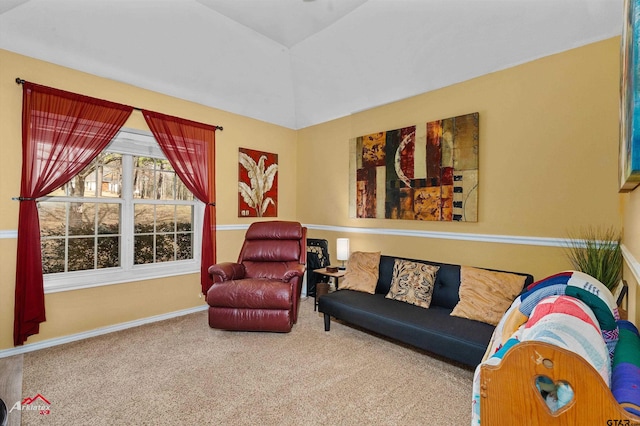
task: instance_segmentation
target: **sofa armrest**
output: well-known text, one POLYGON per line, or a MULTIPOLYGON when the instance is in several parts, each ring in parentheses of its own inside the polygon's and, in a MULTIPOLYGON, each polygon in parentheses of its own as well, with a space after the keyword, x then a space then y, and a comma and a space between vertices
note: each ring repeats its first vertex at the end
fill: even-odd
POLYGON ((216 275, 220 277, 222 281, 227 281, 241 279, 245 278, 245 269, 244 265, 238 263, 228 262, 225 262, 211 265, 208 270, 209 274, 213 276, 216 275))
POLYGON ((301 264, 297 264, 285 272, 282 279, 285 282, 289 282, 292 278, 297 277, 298 277, 302 278, 304 274, 306 267, 305 265, 301 264))

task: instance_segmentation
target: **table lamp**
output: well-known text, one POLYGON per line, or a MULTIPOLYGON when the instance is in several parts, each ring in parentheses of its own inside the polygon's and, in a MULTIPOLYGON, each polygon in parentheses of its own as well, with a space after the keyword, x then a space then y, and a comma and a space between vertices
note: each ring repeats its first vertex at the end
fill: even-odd
POLYGON ((342 261, 342 265, 338 268, 342 270, 346 269, 344 262, 349 258, 349 238, 338 238, 336 241, 337 246, 336 253, 336 258, 340 261, 342 261))

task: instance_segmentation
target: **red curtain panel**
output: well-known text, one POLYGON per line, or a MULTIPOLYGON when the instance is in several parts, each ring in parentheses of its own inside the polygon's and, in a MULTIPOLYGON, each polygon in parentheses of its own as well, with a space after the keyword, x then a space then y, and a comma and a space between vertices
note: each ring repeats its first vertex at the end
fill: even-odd
POLYGON ((148 125, 168 160, 180 178, 195 197, 206 204, 203 227, 201 257, 201 280, 202 291, 205 295, 212 284, 208 274, 208 267, 216 262, 216 225, 214 165, 215 159, 215 132, 218 127, 144 110, 143 114, 148 125))
POLYGON ((23 109, 22 134, 23 156, 17 247, 14 334, 14 345, 22 345, 30 335, 38 334, 40 323, 45 321, 45 315, 40 230, 36 200, 65 184, 92 161, 108 144, 129 117, 133 108, 127 106, 26 82, 23 85, 23 109))

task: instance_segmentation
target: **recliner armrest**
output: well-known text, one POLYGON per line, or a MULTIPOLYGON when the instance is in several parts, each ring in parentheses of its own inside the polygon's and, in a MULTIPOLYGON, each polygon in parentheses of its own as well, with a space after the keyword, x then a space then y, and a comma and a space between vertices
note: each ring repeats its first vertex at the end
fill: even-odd
POLYGON ((241 279, 245 278, 245 269, 244 265, 238 263, 230 262, 223 262, 221 263, 215 264, 209 267, 208 271, 210 275, 216 275, 220 277, 223 281, 227 281, 241 279))
POLYGON ((284 282, 288 282, 293 278, 297 276, 298 277, 302 277, 304 274, 306 267, 305 265, 301 264, 296 264, 292 269, 288 269, 284 274, 282 279, 284 282))

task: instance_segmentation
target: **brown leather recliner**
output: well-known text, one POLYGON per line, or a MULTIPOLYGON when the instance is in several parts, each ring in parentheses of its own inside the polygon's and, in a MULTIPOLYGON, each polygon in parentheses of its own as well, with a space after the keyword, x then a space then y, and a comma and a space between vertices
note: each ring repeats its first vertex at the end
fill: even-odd
POLYGON ((209 325, 213 328, 227 330, 258 331, 289 332, 297 320, 303 277, 306 266, 306 228, 297 222, 277 221, 253 222, 246 232, 245 239, 237 263, 227 262, 212 265, 208 270, 214 282, 207 293, 206 300, 209 306, 209 325))

